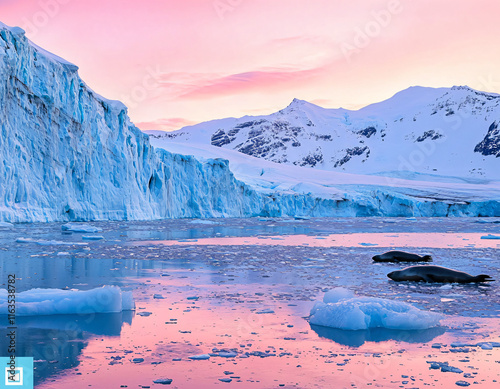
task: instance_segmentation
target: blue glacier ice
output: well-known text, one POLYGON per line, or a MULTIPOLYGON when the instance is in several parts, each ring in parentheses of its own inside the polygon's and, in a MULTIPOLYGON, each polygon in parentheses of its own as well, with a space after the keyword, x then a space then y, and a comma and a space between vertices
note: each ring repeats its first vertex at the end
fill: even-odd
POLYGON ((122 103, 103 98, 87 86, 78 75, 78 67, 40 48, 27 39, 22 29, 9 27, 0 23, 0 153, 0 221, 7 222, 118 220, 147 220, 167 218, 245 217, 254 216, 370 216, 375 215, 398 216, 500 216, 499 184, 484 187, 469 185, 466 189, 438 184, 407 187, 405 182, 394 184, 386 179, 349 175, 325 176, 310 184, 305 170, 283 172, 267 180, 269 168, 260 166, 256 159, 248 160, 246 167, 255 165, 258 175, 233 174, 238 165, 235 161, 222 158, 195 158, 189 150, 184 155, 151 145, 149 136, 139 130, 127 116, 127 109, 122 103), (284 182, 291 176, 296 180, 291 186, 284 182), (373 184, 359 185, 365 181, 373 184))
POLYGON ((349 290, 339 287, 326 293, 322 302, 316 302, 311 311, 310 324, 347 330, 365 330, 371 328, 383 328, 403 330, 418 330, 431 328, 439 325, 442 315, 428 311, 423 311, 407 303, 388 299, 369 297, 357 297, 349 290))
MULTIPOLYGON (((38 288, 25 291, 16 294, 16 316, 42 316, 62 314, 114 313, 135 309, 132 293, 123 291, 117 286, 105 286, 85 291, 75 290, 45 289, 38 288)), ((7 289, 0 289, 0 315, 8 315, 8 310, 9 298, 7 289)))

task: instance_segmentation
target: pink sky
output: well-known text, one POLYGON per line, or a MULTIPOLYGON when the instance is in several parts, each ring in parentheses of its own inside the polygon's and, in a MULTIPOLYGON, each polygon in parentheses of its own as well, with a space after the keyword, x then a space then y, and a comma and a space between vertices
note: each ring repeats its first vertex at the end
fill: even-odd
POLYGON ((142 129, 176 129, 188 124, 219 118, 272 113, 288 105, 294 97, 329 107, 356 108, 388 98, 398 91, 413 85, 436 86, 468 85, 481 90, 500 93, 500 47, 498 43, 500 3, 496 0, 390 0, 146 0, 142 1, 118 0, 0 0, 0 20, 8 25, 23 27, 33 42, 80 66, 79 74, 95 91, 108 98, 121 100, 128 105, 131 118, 142 129))

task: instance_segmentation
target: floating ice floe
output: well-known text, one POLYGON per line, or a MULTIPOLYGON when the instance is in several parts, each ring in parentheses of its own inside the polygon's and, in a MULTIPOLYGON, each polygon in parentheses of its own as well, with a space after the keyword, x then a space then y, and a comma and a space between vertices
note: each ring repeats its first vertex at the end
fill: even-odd
POLYGON ((30 238, 17 238, 16 241, 18 243, 31 243, 44 246, 61 245, 76 245, 80 246, 87 245, 86 243, 78 242, 61 241, 53 240, 37 240, 30 238))
POLYGON ((190 356, 187 358, 194 360, 206 360, 210 359, 210 355, 208 354, 203 354, 199 355, 190 356))
POLYGON ((99 235, 96 235, 92 236, 82 236, 82 239, 85 240, 103 240, 104 238, 104 237, 99 235))
MULTIPOLYGON (((16 294, 16 316, 28 316, 70 314, 111 313, 132 310, 136 309, 132 293, 123 291, 118 286, 105 286, 103 287, 84 291, 78 290, 42 289, 33 289, 16 294)), ((4 289, 0 289, 0 315, 8 315, 8 292, 4 289)))
POLYGON ((489 234, 485 236, 481 236, 481 239, 500 239, 500 236, 499 235, 495 235, 489 234))
POLYGON ((170 385, 173 381, 173 379, 166 378, 163 378, 155 380, 152 382, 156 384, 170 385))
POLYGON ((362 330, 370 328, 383 328, 405 330, 415 330, 431 328, 439 325, 441 315, 433 312, 423 311, 407 303, 387 299, 370 297, 356 297, 353 292, 344 288, 335 288, 325 294, 323 302, 316 302, 310 313, 310 324, 347 330, 362 330))
POLYGON ((101 232, 102 228, 97 227, 82 223, 67 223, 63 225, 62 224, 61 229, 64 231, 78 232, 85 233, 90 233, 101 232))
POLYGON ((11 223, 5 222, 0 222, 0 228, 9 228, 9 229, 14 227, 15 226, 11 223))

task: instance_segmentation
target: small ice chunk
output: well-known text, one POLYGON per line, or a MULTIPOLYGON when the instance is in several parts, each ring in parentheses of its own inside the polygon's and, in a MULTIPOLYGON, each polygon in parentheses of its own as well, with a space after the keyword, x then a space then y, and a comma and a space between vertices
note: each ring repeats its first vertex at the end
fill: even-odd
POLYGON ((222 351, 224 352, 219 352, 218 355, 219 357, 230 358, 236 357, 238 354, 238 353, 230 351, 222 351))
POLYGON ((441 371, 444 372, 451 372, 461 374, 463 371, 460 369, 459 368, 447 365, 442 365, 441 367, 441 371))
POLYGON ((340 293, 341 299, 336 302, 316 302, 310 313, 310 323, 312 324, 348 330, 361 330, 380 327, 392 329, 409 330, 425 329, 438 326, 439 322, 442 317, 440 314, 421 310, 407 303, 387 299, 370 297, 354 297, 348 298, 348 291, 339 291, 335 294, 335 289, 332 294, 327 297, 327 301, 335 301, 340 293))
POLYGON ((495 235, 489 234, 485 236, 481 236, 481 239, 500 239, 500 236, 499 235, 495 235))
POLYGON ((163 295, 159 294, 154 294, 153 298, 156 299, 164 299, 163 295))
POLYGON ((11 223, 7 222, 0 222, 0 228, 9 229, 14 227, 15 226, 11 223))
POLYGON ((456 385, 458 386, 467 387, 465 386, 470 386, 470 383, 466 381, 460 380, 456 382, 456 385))
POLYGON ((232 379, 230 378, 220 378, 219 381, 223 382, 228 383, 232 382, 232 379))
POLYGON ((59 252, 58 251, 57 256, 68 256, 71 254, 68 252, 59 252))
POLYGON ((265 309, 258 311, 255 313, 260 314, 271 314, 275 313, 275 311, 271 309, 265 309))
POLYGON ((208 354, 199 354, 201 355, 196 355, 190 356, 187 358, 194 360, 206 360, 210 359, 210 355, 208 354))
POLYGON ((143 311, 145 312, 139 312, 136 314, 140 316, 147 317, 149 316, 153 313, 151 312, 143 311))
POLYGON ((97 227, 82 223, 67 223, 63 225, 62 224, 61 229, 64 231, 80 232, 85 233, 90 233, 101 232, 102 228, 97 227))
POLYGON ((490 343, 483 343, 479 345, 481 349, 486 350, 492 350, 493 348, 492 344, 490 343))
POLYGON ((163 378, 155 380, 152 382, 156 384, 170 385, 173 381, 173 379, 166 378, 163 378))
POLYGON ((100 240, 104 239, 104 237, 99 235, 94 235, 90 236, 82 236, 82 239, 85 240, 100 240))

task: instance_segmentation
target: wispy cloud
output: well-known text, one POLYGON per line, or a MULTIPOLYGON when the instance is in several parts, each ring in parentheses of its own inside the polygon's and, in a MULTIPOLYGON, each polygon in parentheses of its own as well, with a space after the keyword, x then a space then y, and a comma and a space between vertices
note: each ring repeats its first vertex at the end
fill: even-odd
POLYGON ((284 68, 260 70, 256 70, 226 75, 202 74, 183 74, 179 73, 166 75, 162 80, 161 87, 166 89, 172 94, 185 99, 191 99, 215 97, 219 97, 238 94, 255 91, 261 91, 263 92, 277 88, 293 87, 319 76, 325 71, 325 66, 315 67, 317 68, 295 70, 297 69, 284 68))

